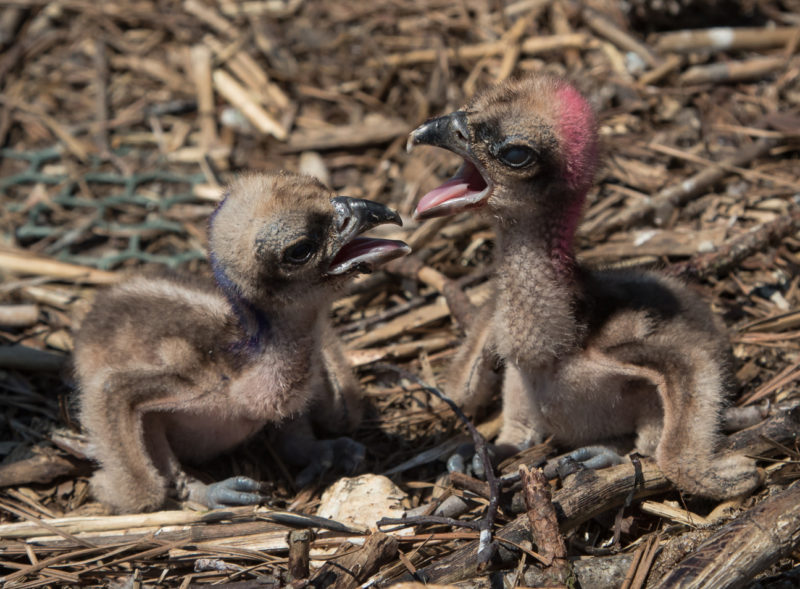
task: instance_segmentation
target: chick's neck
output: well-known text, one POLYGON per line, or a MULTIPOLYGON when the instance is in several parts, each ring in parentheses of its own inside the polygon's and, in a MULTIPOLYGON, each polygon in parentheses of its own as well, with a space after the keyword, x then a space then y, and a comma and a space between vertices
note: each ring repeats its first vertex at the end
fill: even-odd
POLYGON ((522 365, 537 366, 556 361, 579 345, 581 330, 575 314, 579 288, 578 271, 575 260, 573 245, 575 232, 580 219, 584 195, 578 194, 559 207, 541 206, 512 220, 501 220, 497 223, 498 241, 497 281, 498 297, 496 321, 502 337, 498 338, 501 355, 522 365))

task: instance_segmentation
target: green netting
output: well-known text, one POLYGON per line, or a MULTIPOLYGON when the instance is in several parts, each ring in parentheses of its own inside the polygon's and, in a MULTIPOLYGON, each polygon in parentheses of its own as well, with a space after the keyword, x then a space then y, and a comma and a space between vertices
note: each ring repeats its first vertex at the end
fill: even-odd
MULTIPOLYGON (((187 247, 186 251, 163 253, 151 253, 142 248, 143 234, 154 232, 187 236, 181 223, 164 219, 161 215, 177 203, 198 203, 191 189, 206 179, 202 174, 183 174, 165 170, 146 171, 127 176, 104 171, 89 171, 80 178, 71 178, 67 174, 49 173, 44 166, 61 158, 61 151, 56 147, 41 150, 22 152, 9 149, 0 149, 0 157, 27 162, 27 168, 20 172, 0 178, 0 196, 5 196, 8 203, 10 189, 26 185, 43 184, 60 187, 54 197, 31 206, 16 201, 8 205, 9 212, 25 211, 25 222, 15 229, 17 239, 26 243, 49 240, 44 252, 61 260, 104 269, 110 269, 128 260, 160 264, 173 267, 194 259, 201 259, 206 256, 202 250, 187 247), (127 247, 99 255, 71 251, 71 245, 102 234, 118 239, 127 239, 127 247), (57 214, 56 208, 76 212, 74 226, 66 226, 50 219, 57 214), (143 192, 142 186, 158 182, 164 187, 156 198, 143 192), (81 194, 80 185, 81 181, 90 187, 92 193, 103 193, 103 197, 88 198, 81 194), (124 213, 126 218, 141 217, 140 222, 123 222, 116 219, 124 213)), ((98 159, 92 166, 96 168, 101 165, 98 159)))

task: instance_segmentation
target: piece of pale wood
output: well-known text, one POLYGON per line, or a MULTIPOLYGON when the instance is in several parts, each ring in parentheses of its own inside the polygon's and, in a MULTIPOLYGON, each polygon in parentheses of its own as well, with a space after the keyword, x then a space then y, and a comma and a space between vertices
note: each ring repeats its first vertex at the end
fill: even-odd
POLYGON ((271 135, 280 140, 285 140, 288 136, 288 131, 279 121, 260 106, 250 95, 246 89, 227 72, 221 69, 215 69, 212 75, 215 88, 223 97, 242 113, 254 127, 264 134, 271 135))
POLYGON ((34 255, 24 251, 3 247, 0 251, 0 269, 18 274, 46 276, 56 279, 61 279, 90 284, 112 284, 118 282, 121 277, 120 273, 108 272, 74 264, 72 264, 34 255))

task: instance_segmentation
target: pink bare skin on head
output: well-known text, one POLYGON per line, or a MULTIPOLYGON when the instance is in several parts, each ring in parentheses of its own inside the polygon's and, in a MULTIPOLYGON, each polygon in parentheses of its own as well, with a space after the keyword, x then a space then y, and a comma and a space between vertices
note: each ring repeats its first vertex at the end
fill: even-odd
POLYGON ((591 107, 586 99, 572 86, 564 83, 556 92, 557 102, 560 106, 560 115, 558 125, 563 141, 563 147, 566 165, 564 177, 570 188, 577 191, 582 189, 587 190, 592 184, 596 170, 598 158, 596 121, 591 107))
POLYGON ((563 82, 555 92, 556 102, 559 106, 558 131, 561 135, 564 164, 563 178, 572 195, 560 218, 560 224, 551 243, 551 257, 557 269, 563 274, 571 273, 574 262, 573 242, 581 217, 586 194, 593 183, 598 161, 598 154, 596 122, 592 108, 584 96, 571 85, 563 82))

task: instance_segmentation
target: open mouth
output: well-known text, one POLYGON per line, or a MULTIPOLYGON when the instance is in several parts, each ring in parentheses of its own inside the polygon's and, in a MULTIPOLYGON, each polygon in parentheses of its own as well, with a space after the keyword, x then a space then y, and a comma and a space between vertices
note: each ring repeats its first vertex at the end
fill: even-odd
POLYGON ((352 272, 370 273, 378 266, 400 257, 407 255, 411 250, 409 246, 401 241, 358 236, 344 244, 334 258, 328 270, 328 275, 339 275, 352 272))
POLYGON ((419 220, 454 214, 465 210, 478 208, 484 205, 490 194, 492 186, 490 182, 486 180, 474 163, 465 158, 461 166, 453 177, 421 198, 414 213, 414 218, 419 220))

